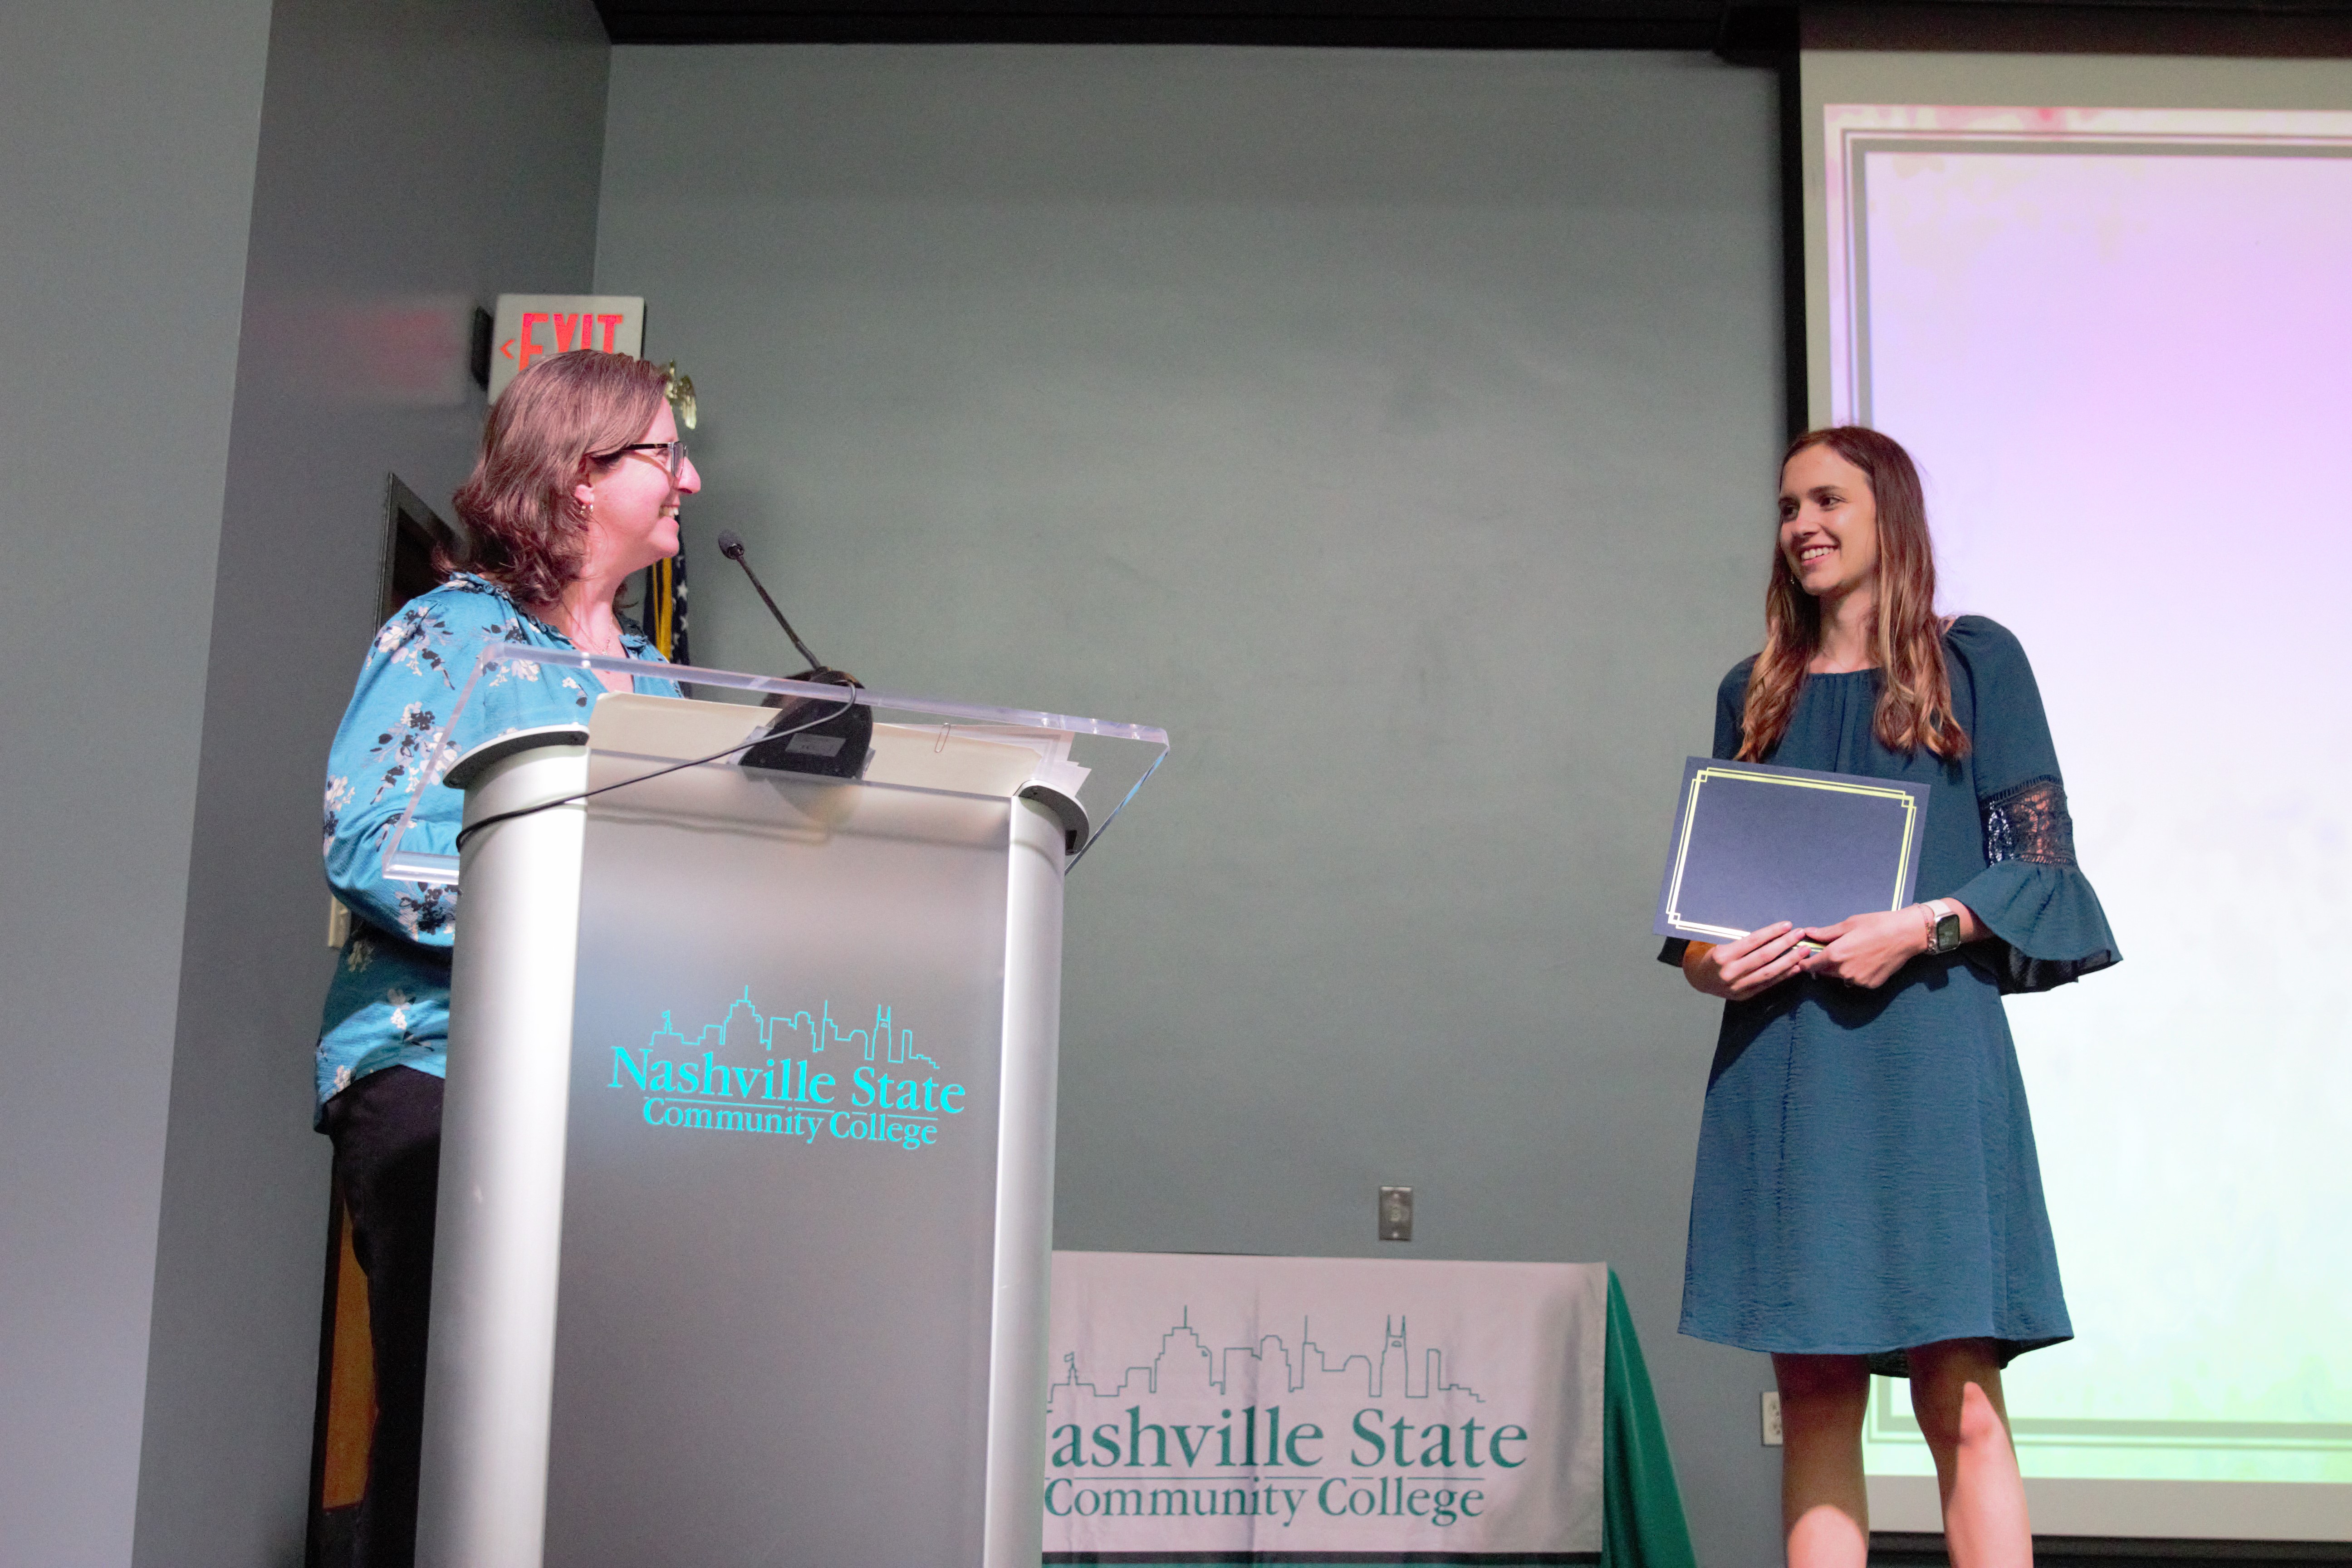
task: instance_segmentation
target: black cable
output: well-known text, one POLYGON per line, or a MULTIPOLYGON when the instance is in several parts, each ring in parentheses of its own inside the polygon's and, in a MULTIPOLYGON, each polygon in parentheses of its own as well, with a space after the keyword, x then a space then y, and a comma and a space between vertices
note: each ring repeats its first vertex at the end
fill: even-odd
POLYGON ((681 762, 643 774, 579 793, 488 816, 464 826, 456 837, 454 847, 461 852, 467 839, 488 826, 562 805, 580 803, 593 796, 655 779, 677 771, 714 762, 767 741, 794 734, 843 715, 857 704, 852 700, 842 703, 835 709, 789 729, 762 731, 721 751, 706 756, 681 762))

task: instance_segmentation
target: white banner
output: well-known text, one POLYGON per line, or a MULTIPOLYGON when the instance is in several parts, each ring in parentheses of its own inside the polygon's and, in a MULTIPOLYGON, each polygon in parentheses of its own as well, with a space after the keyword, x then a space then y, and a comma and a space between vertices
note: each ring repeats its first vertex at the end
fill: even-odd
POLYGON ((1444 1552, 1448 1558, 1508 1554, 1515 1562, 1591 1560, 1602 1542, 1602 1414, 1607 1266, 1057 1252, 1054 1265, 1045 1524, 1045 1561, 1115 1560, 1108 1554, 1221 1553, 1240 1561, 1278 1553, 1444 1552))

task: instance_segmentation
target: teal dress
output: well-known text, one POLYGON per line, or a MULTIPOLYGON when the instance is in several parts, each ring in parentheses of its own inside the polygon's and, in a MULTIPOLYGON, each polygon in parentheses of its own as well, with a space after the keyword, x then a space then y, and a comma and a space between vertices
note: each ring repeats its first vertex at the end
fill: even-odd
MULTIPOLYGON (((1887 750, 1873 732, 1878 671, 1809 677, 1771 763, 1930 784, 1916 897, 1963 902, 1992 934, 1951 954, 1917 956, 1876 991, 1801 975, 1747 1002, 1727 1003, 1706 1092, 1691 1209, 1681 1331, 1702 1339, 1764 1352, 1866 1354, 1876 1370, 1902 1376, 1906 1348, 1960 1337, 1998 1341, 2002 1358, 2072 1338, 2004 994, 2045 990, 2118 962, 2116 946, 2095 892, 2076 864, 2061 776, 2032 668, 2013 635, 1984 617, 1960 616, 1944 637, 1955 715, 1973 744, 1958 763, 1887 750)), ((1714 755, 1736 754, 1751 659, 1733 668, 1718 690, 1714 755)), ((1660 957, 1679 963, 1684 944, 1674 942, 1660 957)))

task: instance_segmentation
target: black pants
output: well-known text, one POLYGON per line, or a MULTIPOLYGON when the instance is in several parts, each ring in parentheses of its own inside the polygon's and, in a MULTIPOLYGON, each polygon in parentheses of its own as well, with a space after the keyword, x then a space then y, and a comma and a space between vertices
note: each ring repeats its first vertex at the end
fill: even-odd
POLYGON ((439 1077, 396 1066, 357 1079, 326 1103, 324 1130, 334 1143, 334 1174, 351 1217, 354 1253, 367 1278, 377 1410, 365 1495, 359 1512, 354 1568, 409 1568, 413 1564, 444 1083, 439 1077))

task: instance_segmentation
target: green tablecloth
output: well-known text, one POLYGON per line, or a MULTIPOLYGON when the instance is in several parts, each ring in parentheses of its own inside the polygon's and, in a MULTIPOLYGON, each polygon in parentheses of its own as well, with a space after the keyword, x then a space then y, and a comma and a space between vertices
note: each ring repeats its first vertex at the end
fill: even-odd
POLYGON ((1403 1568, 1404 1564, 1442 1563, 1489 1564, 1597 1563, 1602 1568, 1697 1568, 1666 1439, 1629 1308, 1613 1268, 1609 1277, 1603 1377, 1603 1542, 1600 1554, 1416 1553, 1402 1555, 1265 1552, 1245 1556, 1223 1553, 1149 1559, 1119 1553, 1083 1558, 1055 1556, 1056 1564, 1087 1560, 1133 1568, 1193 1568, 1201 1564, 1343 1563, 1353 1568, 1403 1568))
POLYGON ((1599 1560, 1604 1568, 1697 1568, 1669 1451, 1635 1329, 1613 1268, 1609 1279, 1603 1404, 1603 1547, 1599 1560))

